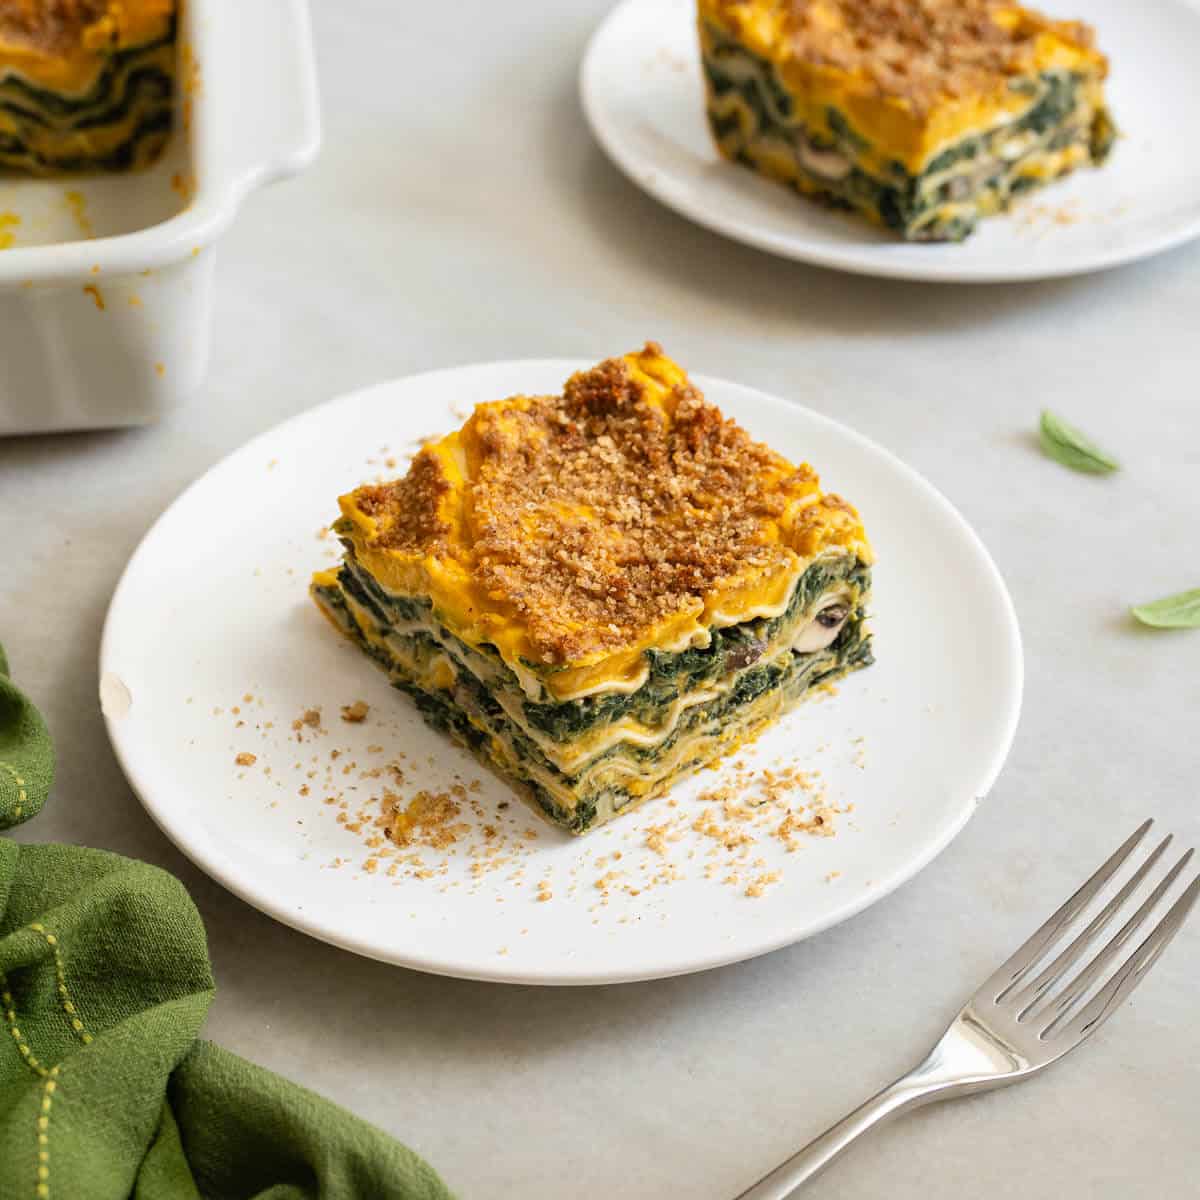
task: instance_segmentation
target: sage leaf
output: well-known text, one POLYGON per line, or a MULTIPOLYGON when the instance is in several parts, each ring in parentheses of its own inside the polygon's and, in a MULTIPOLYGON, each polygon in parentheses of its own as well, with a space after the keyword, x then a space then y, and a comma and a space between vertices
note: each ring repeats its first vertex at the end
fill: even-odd
POLYGON ((1096 474, 1106 474, 1119 469, 1119 463, 1099 448, 1078 430, 1063 421, 1049 410, 1043 410, 1040 422, 1040 441, 1042 448, 1047 455, 1063 465, 1078 471, 1096 474))
POLYGON ((1131 609, 1132 615, 1143 624, 1157 628, 1200 628, 1200 589, 1194 589, 1160 599, 1131 609))

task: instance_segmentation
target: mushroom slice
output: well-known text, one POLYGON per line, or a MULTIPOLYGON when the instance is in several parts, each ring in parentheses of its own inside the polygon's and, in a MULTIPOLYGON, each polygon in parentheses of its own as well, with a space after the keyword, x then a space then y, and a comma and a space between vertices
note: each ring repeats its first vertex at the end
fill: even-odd
POLYGON ((852 611, 849 603, 844 598, 830 598, 803 629, 799 630, 792 644, 793 651, 801 653, 812 653, 825 649, 834 642, 844 626, 852 611))

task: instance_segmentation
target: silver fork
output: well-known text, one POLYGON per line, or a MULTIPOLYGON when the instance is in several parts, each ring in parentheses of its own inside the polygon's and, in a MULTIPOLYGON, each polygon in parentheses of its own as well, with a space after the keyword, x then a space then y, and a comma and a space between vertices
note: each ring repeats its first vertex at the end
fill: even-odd
POLYGON ((1075 1048, 1100 1026, 1143 979, 1187 917, 1200 892, 1200 875, 1195 878, 1162 918, 1078 1012, 1080 1001, 1098 984, 1193 857, 1189 848, 1093 959, 1067 982, 1067 975, 1094 939, 1130 906, 1129 900, 1163 855, 1173 838, 1168 834, 1087 926, 1031 979, 1034 968, 1064 940, 1069 924, 1083 912, 1144 838, 1154 821, 1148 819, 1053 916, 984 983, 962 1010, 926 1059, 907 1075, 891 1084, 739 1196, 736 1200, 784 1200, 870 1128, 912 1108, 1017 1082, 1044 1069, 1075 1048))

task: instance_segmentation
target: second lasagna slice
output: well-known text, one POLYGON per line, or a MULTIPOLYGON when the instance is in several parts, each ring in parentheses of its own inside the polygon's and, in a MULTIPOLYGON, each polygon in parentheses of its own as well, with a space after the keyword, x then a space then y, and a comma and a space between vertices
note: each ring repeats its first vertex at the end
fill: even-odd
POLYGON ((578 834, 667 789, 676 779, 724 755, 804 697, 812 687, 872 661, 866 618, 872 553, 853 507, 821 491, 816 474, 756 442, 709 404, 656 345, 571 377, 561 396, 520 396, 479 406, 461 429, 421 449, 405 478, 361 488, 343 497, 336 529, 346 549, 342 566, 314 577, 313 597, 335 626, 376 659, 433 725, 447 731, 510 781, 543 817, 578 834))
POLYGON ((709 122, 722 155, 834 205, 849 208, 913 241, 958 241, 972 233, 980 218, 1006 209, 1022 193, 1106 158, 1117 134, 1103 94, 1108 61, 1095 47, 1091 29, 1080 22, 1052 20, 1017 4, 985 0, 926 0, 922 3, 869 0, 697 0, 709 122))

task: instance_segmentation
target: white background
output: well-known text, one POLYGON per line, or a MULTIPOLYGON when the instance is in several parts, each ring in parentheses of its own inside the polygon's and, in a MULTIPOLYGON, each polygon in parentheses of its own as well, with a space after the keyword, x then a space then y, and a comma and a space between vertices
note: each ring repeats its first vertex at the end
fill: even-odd
MULTIPOLYGON (((155 430, 0 442, 0 630, 17 676, 44 709, 59 742, 59 784, 45 812, 16 836, 103 846, 161 864, 184 878, 206 919, 219 987, 207 1035, 344 1103, 423 1152, 465 1199, 724 1200, 922 1054, 963 998, 1146 813, 1196 839, 1200 633, 1152 634, 1129 625, 1125 605, 1200 584, 1199 247, 1077 282, 980 288, 921 286, 845 277, 769 258, 687 225, 626 184, 589 140, 576 99, 577 60, 605 4, 462 3, 419 7, 346 0, 315 12, 328 138, 312 173, 253 199, 220 249, 214 371, 192 406, 155 430), (949 851, 902 891, 832 933, 752 963, 665 982, 586 990, 541 990, 437 980, 359 959, 289 931, 228 895, 184 862, 144 815, 111 758, 96 701, 95 661, 104 609, 126 559, 151 521, 194 476, 250 436, 332 395, 416 370, 474 360, 612 354, 654 336, 688 367, 801 400, 887 445, 941 488, 982 534, 1012 589, 1025 636, 1028 692, 1012 759, 991 796, 949 851), (1126 471, 1103 481, 1074 475, 1041 458, 1029 431, 1049 403, 1122 457, 1126 471)), ((1182 934, 1129 1005, 1074 1057, 1022 1087, 909 1116, 862 1144, 811 1189, 814 1196, 916 1200, 1193 1196, 1200 1170, 1199 922, 1182 934)))

